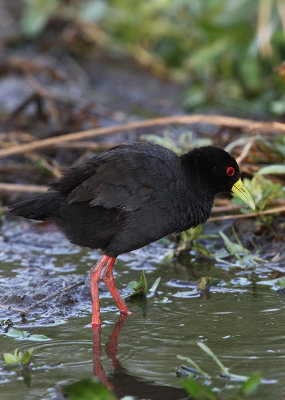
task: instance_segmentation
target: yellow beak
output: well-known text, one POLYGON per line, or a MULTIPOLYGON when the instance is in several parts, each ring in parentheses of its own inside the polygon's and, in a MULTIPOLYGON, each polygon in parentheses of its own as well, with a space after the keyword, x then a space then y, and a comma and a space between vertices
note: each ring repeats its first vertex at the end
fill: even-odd
POLYGON ((233 192, 242 200, 253 209, 255 209, 255 205, 253 200, 250 194, 241 180, 240 178, 233 186, 232 188, 232 192, 233 192))

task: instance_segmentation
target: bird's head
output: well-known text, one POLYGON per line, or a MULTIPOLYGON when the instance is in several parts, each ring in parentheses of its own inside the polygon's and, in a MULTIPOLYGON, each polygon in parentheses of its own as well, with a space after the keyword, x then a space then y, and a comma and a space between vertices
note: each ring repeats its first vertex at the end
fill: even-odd
POLYGON ((248 205, 253 209, 255 209, 254 201, 245 186, 242 182, 239 168, 237 163, 233 157, 223 149, 211 146, 204 147, 196 148, 190 152, 182 156, 182 162, 189 172, 192 178, 201 191, 205 191, 214 195, 223 192, 234 192, 239 197, 248 205))

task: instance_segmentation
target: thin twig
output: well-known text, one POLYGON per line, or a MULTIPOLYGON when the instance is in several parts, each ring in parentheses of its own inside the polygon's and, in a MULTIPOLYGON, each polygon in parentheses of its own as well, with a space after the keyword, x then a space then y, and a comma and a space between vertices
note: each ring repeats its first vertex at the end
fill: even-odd
POLYGON ((215 213, 215 214, 223 212, 236 211, 240 210, 242 206, 237 205, 233 204, 228 204, 230 205, 220 206, 216 206, 212 208, 211 212, 212 214, 215 213))
POLYGON ((61 294, 76 287, 81 285, 84 284, 84 280, 82 280, 69 286, 61 290, 54 294, 47 296, 44 298, 31 305, 31 306, 24 310, 25 309, 19 309, 19 308, 4 304, 0 304, 0 308, 5 308, 5 309, 13 311, 18 312, 23 316, 24 316, 30 311, 36 307, 40 304, 45 302, 51 299, 56 297, 61 294))
POLYGON ((13 311, 18 312, 21 314, 24 314, 25 312, 25 310, 21 309, 8 305, 4 304, 0 304, 0 308, 5 308, 5 309, 13 311))
POLYGON ((37 93, 42 97, 47 99, 54 100, 54 96, 53 93, 41 84, 40 83, 32 74, 28 73, 26 73, 26 77, 29 83, 32 87, 36 93, 37 93))
POLYGON ((68 142, 59 143, 55 146, 57 147, 62 148, 85 149, 91 151, 104 151, 111 148, 121 144, 121 142, 113 142, 101 143, 89 141, 77 141, 75 142, 68 143, 68 142))
POLYGON ((46 139, 37 140, 28 144, 17 145, 7 149, 0 149, 0 157, 4 157, 15 154, 19 154, 48 147, 54 146, 59 143, 70 141, 81 140, 92 137, 119 133, 119 132, 143 128, 158 126, 162 126, 170 124, 191 124, 200 123, 233 128, 238 128, 250 131, 256 130, 266 132, 266 131, 285 132, 285 124, 277 122, 259 122, 252 120, 231 117, 214 115, 186 115, 182 116, 174 116, 150 119, 149 120, 133 122, 111 127, 104 127, 83 131, 76 132, 46 139))
POLYGON ((0 183, 0 190, 12 192, 26 192, 41 193, 47 190, 48 188, 47 186, 41 185, 36 185, 20 184, 0 183))
POLYGON ((63 289, 54 294, 47 296, 44 298, 38 301, 32 305, 24 311, 24 314, 26 314, 30 311, 36 307, 40 304, 45 302, 63 293, 76 287, 84 284, 84 280, 81 280, 63 289))
MULTIPOLYGON (((219 201, 223 199, 219 199, 215 200, 215 205, 212 209, 211 212, 211 214, 215 214, 223 212, 226 212, 237 211, 244 207, 244 206, 231 203, 229 199, 226 204, 222 202, 219 201)), ((274 209, 274 207, 285 206, 285 200, 281 199, 278 199, 274 200, 267 205, 274 209)))
POLYGON ((272 214, 285 212, 285 206, 281 206, 273 208, 267 210, 261 211, 255 213, 239 214, 225 215, 223 216, 211 217, 207 220, 212 222, 215 221, 219 221, 233 219, 241 219, 246 218, 257 217, 261 215, 267 215, 272 214))
POLYGON ((22 73, 31 73, 38 74, 38 73, 46 75, 55 80, 62 81, 66 80, 66 75, 61 71, 52 67, 45 65, 33 60, 21 57, 11 56, 4 63, 0 64, 0 74, 9 72, 14 71, 22 73))
POLYGON ((249 141, 243 149, 241 153, 236 159, 237 163, 239 164, 245 159, 249 152, 254 142, 252 139, 251 141, 249 141))
POLYGON ((32 103, 35 102, 40 102, 40 98, 38 94, 39 93, 33 93, 30 95, 18 106, 16 108, 7 119, 10 121, 11 121, 16 117, 26 108, 32 103))

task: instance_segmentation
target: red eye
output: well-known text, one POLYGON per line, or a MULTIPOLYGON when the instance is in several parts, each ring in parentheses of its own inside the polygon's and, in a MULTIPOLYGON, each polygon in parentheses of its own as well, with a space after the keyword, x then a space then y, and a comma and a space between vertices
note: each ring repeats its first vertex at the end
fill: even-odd
POLYGON ((227 175, 229 176, 233 176, 235 173, 235 171, 233 167, 228 167, 226 171, 227 175))

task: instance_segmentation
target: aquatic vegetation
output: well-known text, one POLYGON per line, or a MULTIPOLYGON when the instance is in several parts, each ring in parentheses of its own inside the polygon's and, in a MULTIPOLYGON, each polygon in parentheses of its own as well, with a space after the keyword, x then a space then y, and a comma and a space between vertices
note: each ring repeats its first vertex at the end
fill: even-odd
POLYGON ((7 331, 6 336, 14 338, 20 340, 40 341, 46 341, 51 340, 50 338, 45 335, 33 334, 32 334, 27 331, 23 331, 16 329, 12 328, 7 331))
MULTIPOLYGON (((178 355, 177 357, 181 360, 185 361, 193 367, 191 369, 184 366, 178 368, 177 372, 180 376, 184 376, 188 374, 188 379, 183 380, 182 384, 189 394, 195 399, 214 400, 218 400, 223 389, 224 388, 218 388, 212 384, 213 375, 202 370, 194 360, 188 357, 178 355), (197 381, 197 379, 203 379, 203 383, 197 381)), ((239 389, 240 394, 235 397, 236 400, 244 398, 244 396, 250 396, 258 387, 262 381, 261 375, 258 373, 254 373, 249 376, 240 375, 232 373, 228 367, 226 367, 216 355, 204 342, 198 341, 197 344, 216 364, 219 368, 221 372, 220 377, 231 381, 242 382, 240 385, 235 385, 234 389, 239 389)))
POLYGON ((17 349, 13 352, 15 353, 4 353, 3 355, 6 365, 9 366, 22 365, 22 366, 30 363, 30 360, 34 349, 32 348, 25 352, 20 351, 17 349))
POLYGON ((231 241, 228 237, 224 232, 220 231, 219 233, 224 242, 226 248, 221 251, 219 250, 215 253, 215 257, 217 261, 222 262, 226 262, 224 259, 232 256, 236 258, 241 264, 249 266, 250 265, 258 265, 258 263, 262 263, 266 262, 258 254, 245 248, 234 231, 234 235, 236 240, 236 242, 231 241))
POLYGON ((136 281, 132 281, 128 283, 128 288, 132 290, 132 293, 126 297, 126 299, 130 299, 139 296, 146 296, 148 292, 152 294, 155 293, 160 282, 161 278, 161 277, 156 278, 156 279, 148 291, 148 285, 146 277, 145 272, 143 271, 140 276, 140 278, 138 282, 136 281))
MULTIPOLYGON (((195 399, 202 400, 219 400, 221 397, 219 392, 217 392, 217 388, 212 388, 206 385, 191 379, 185 379, 182 384, 186 391, 195 399)), ((241 400, 249 396, 254 393, 260 384, 261 378, 259 374, 251 374, 245 382, 238 386, 237 384, 235 388, 240 392, 232 398, 236 400, 241 400)))
POLYGON ((128 297, 128 298, 132 298, 138 296, 144 295, 145 296, 147 292, 147 282, 145 274, 145 272, 143 271, 140 276, 140 278, 138 282, 136 281, 132 281, 128 283, 128 288, 133 290, 133 291, 128 297))
POLYGON ((84 379, 77 381, 65 386, 63 390, 65 397, 70 400, 116 400, 117 398, 108 388, 94 379, 84 379))
MULTIPOLYGON (((198 340, 197 345, 202 351, 203 351, 210 357, 211 357, 218 366, 220 369, 222 377, 223 377, 234 380, 243 381, 245 381, 249 378, 246 376, 234 374, 229 371, 229 368, 225 367, 221 361, 208 346, 204 343, 198 340)), ((178 355, 177 357, 181 360, 187 361, 190 364, 196 369, 197 369, 197 365, 190 357, 186 357, 178 355)), ((211 375, 201 370, 200 366, 197 371, 197 372, 205 378, 209 378, 210 376, 211 375)))

